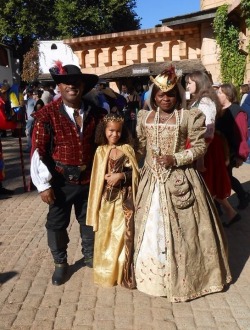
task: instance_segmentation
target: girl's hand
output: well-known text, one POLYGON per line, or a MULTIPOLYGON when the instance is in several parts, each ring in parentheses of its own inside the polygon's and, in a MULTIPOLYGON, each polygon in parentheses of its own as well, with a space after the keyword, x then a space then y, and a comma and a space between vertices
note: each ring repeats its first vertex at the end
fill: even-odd
POLYGON ((162 156, 157 156, 155 157, 158 164, 163 167, 170 167, 176 165, 176 161, 174 156, 170 155, 166 155, 162 156))
POLYGON ((117 186, 120 182, 120 181, 124 179, 124 177, 123 173, 110 173, 105 175, 105 180, 107 181, 108 185, 113 186, 117 186))

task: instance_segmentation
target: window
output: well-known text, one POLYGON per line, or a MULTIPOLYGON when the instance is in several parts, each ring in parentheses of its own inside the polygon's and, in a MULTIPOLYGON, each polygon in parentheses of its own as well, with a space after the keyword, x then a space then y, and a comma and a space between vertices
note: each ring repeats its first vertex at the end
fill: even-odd
POLYGON ((51 46, 51 50, 53 50, 57 49, 57 45, 56 44, 52 44, 51 46))

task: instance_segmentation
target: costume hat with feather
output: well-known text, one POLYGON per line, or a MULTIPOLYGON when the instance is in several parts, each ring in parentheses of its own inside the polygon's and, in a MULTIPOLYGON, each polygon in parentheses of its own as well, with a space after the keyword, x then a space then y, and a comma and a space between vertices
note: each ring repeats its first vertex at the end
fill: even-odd
POLYGON ((167 92, 174 88, 174 87, 177 83, 182 75, 182 70, 178 70, 173 66, 172 65, 167 68, 160 74, 154 78, 151 75, 150 79, 153 83, 159 87, 163 92, 167 92))
POLYGON ((52 77, 56 84, 61 84, 59 83, 68 84, 73 84, 79 79, 81 79, 85 84, 85 94, 87 93, 97 84, 98 80, 98 76, 93 74, 85 74, 81 72, 80 68, 75 65, 70 64, 63 66, 61 61, 57 60, 59 61, 55 61, 55 65, 51 68, 49 70, 52 77))

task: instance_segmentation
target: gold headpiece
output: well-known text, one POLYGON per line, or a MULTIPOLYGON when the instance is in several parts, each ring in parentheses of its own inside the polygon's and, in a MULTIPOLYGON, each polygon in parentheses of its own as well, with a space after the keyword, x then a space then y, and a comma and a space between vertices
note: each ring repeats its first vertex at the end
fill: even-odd
POLYGON ((110 115, 105 115, 103 119, 105 123, 110 122, 110 121, 113 122, 119 122, 123 123, 124 122, 124 118, 120 116, 110 115))
POLYGON ((182 75, 182 70, 178 69, 171 65, 170 67, 169 67, 160 74, 154 78, 151 75, 150 79, 153 83, 159 87, 163 92, 167 92, 172 89, 173 89, 182 75))

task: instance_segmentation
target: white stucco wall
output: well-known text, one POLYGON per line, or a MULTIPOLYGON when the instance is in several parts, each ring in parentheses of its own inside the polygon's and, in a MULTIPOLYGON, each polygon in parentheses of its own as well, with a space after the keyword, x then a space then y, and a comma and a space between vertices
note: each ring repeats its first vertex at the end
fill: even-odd
POLYGON ((49 73, 49 68, 51 68, 56 60, 60 60, 63 64, 63 65, 72 64, 79 66, 79 62, 78 58, 73 52, 70 46, 67 45, 62 42, 64 41, 55 41, 51 40, 49 41, 39 41, 39 52, 40 56, 39 60, 40 68, 41 73, 44 74, 49 73), (56 45, 56 49, 51 49, 52 45, 56 45))

